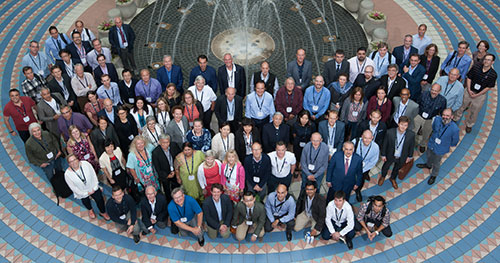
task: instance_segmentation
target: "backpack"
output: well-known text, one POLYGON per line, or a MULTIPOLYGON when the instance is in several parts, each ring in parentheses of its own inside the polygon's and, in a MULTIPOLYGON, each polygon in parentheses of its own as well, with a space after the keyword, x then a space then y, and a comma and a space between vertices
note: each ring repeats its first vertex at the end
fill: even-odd
POLYGON ((66 198, 67 198, 73 194, 72 190, 70 189, 65 180, 64 175, 64 171, 56 171, 54 175, 50 180, 52 187, 57 199, 57 204, 59 207, 59 197, 66 198))
MULTIPOLYGON (((373 206, 374 197, 376 196, 370 196, 368 199, 368 206, 365 213, 365 220, 367 216, 371 211, 373 206)), ((381 212, 381 218, 383 219, 385 216, 387 209, 384 204, 384 207, 381 212)))
MULTIPOLYGON (((392 54, 390 52, 386 52, 388 53, 388 60, 389 64, 391 64, 392 54)), ((376 51, 374 51, 371 56, 372 61, 373 60, 378 52, 378 50, 376 51)))
POLYGON ((60 36, 62 40, 65 44, 66 45, 68 45, 68 43, 65 37, 62 33, 59 33, 60 36))

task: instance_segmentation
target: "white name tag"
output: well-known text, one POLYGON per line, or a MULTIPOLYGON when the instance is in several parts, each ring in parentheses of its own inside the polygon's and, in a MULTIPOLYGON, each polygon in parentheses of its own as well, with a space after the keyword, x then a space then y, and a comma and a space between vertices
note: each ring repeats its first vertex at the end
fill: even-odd
POLYGON ((246 223, 248 226, 252 226, 253 225, 253 221, 251 221, 247 220, 246 223))
POLYGON ((152 168, 151 167, 147 167, 146 170, 146 172, 150 173, 151 171, 152 173, 152 168))
POLYGON ((124 214, 119 217, 119 218, 123 220, 126 218, 126 214, 124 214))
POLYGON ((193 181, 195 179, 194 175, 189 175, 188 178, 188 180, 193 181))
POLYGON ((365 166, 365 162, 363 160, 362 165, 364 168, 365 166))
POLYGON ((87 62, 86 58, 81 58, 81 61, 84 66, 85 64, 86 66, 87 62))
POLYGON ((355 112, 352 112, 353 117, 357 117, 359 113, 358 111, 353 111, 355 112))
POLYGON ((88 153, 84 155, 84 159, 87 160, 90 158, 90 153, 89 155, 88 153))
POLYGON ((191 127, 193 126, 193 122, 190 122, 188 123, 190 128, 191 127))
POLYGON ((435 143, 439 145, 441 143, 441 139, 437 138, 435 139, 435 143))
POLYGON ((313 164, 309 164, 308 167, 309 170, 312 171, 315 169, 315 165, 313 164))
POLYGON ((38 74, 42 76, 44 75, 44 71, 43 70, 39 70, 41 71, 38 71, 38 74))
POLYGON ((370 222, 367 222, 366 225, 370 228, 374 227, 374 223, 370 222))
POLYGON ((401 152, 398 150, 395 151, 395 156, 398 155, 396 156, 400 156, 401 152))
POLYGON ((133 140, 134 138, 133 134, 132 136, 131 134, 128 138, 129 140, 133 140))
POLYGON ((316 112, 319 110, 319 106, 317 105, 313 105, 312 108, 313 111, 316 112))
POLYGON ((128 42, 124 42, 126 43, 123 43, 123 45, 126 49, 128 46, 128 42))
POLYGON ((23 119, 24 122, 26 123, 30 121, 30 117, 29 116, 25 116, 23 119))
POLYGON ((428 118, 429 114, 425 112, 423 112, 422 115, 423 118, 428 118))
POLYGON ((305 148, 306 143, 305 142, 301 142, 300 141, 299 146, 303 148, 304 146, 305 148))
POLYGON ((121 170, 119 169, 117 170, 115 170, 115 175, 117 175, 121 174, 121 170))
POLYGON ((259 183, 260 182, 260 178, 255 176, 254 175, 253 180, 255 183, 259 183))
POLYGON ((46 156, 48 159, 52 159, 54 156, 52 152, 50 152, 46 154, 46 156))
POLYGON ((336 151, 338 149, 331 147, 333 146, 329 146, 329 155, 333 155, 336 151))
POLYGON ((133 99, 135 98, 129 98, 128 101, 130 104, 133 104, 135 100, 133 99))
POLYGON ((428 78, 428 74, 426 74, 423 76, 423 80, 427 80, 428 78))
POLYGON ((146 97, 146 99, 148 102, 152 102, 152 98, 150 97, 146 97))
POLYGON ((184 223, 187 222, 187 218, 186 217, 182 217, 181 219, 180 217, 180 221, 184 223))
POLYGON ((481 85, 479 84, 475 84, 474 87, 475 90, 480 90, 481 89, 481 85))
POLYGON ((157 216, 156 218, 156 215, 152 214, 154 215, 151 215, 151 219, 154 220, 156 220, 157 216))
POLYGON ((264 115, 265 114, 261 111, 257 112, 257 114, 258 117, 263 117, 264 115))
POLYGON ((287 113, 291 113, 292 111, 292 107, 287 107, 286 110, 287 113))

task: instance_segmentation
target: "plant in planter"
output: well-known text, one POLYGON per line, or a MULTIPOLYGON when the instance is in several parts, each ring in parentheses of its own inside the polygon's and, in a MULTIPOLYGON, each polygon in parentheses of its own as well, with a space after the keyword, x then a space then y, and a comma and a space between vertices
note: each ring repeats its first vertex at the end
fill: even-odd
POLYGON ((99 39, 102 39, 108 37, 109 31, 110 28, 114 26, 114 22, 111 20, 107 20, 100 23, 97 28, 98 28, 99 39))
POLYGON ((386 15, 379 11, 373 11, 366 14, 366 18, 364 22, 364 26, 366 33, 371 35, 376 28, 386 28, 386 15))
POLYGON ((116 6, 120 11, 123 20, 127 20, 131 18, 135 15, 137 8, 135 1, 131 0, 116 0, 116 6))

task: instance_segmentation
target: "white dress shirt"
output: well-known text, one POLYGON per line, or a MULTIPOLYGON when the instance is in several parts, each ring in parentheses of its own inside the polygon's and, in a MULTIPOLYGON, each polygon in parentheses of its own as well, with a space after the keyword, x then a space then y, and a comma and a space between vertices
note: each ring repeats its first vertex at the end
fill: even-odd
POLYGON ((209 110, 211 106, 211 103, 217 100, 217 97, 213 90, 210 86, 206 85, 203 88, 201 92, 197 90, 196 86, 192 86, 187 89, 192 92, 196 100, 200 101, 203 107, 203 111, 205 112, 209 110))
POLYGON ((354 214, 351 206, 346 200, 341 209, 337 208, 334 201, 332 201, 327 205, 326 212, 326 217, 325 222, 328 229, 330 233, 336 232, 334 228, 333 223, 339 227, 345 222, 347 221, 347 226, 340 231, 340 236, 344 236, 354 228, 354 214))
POLYGON ((268 155, 271 161, 272 169, 272 174, 277 178, 284 178, 288 176, 290 174, 291 170, 291 166, 296 164, 296 159, 294 154, 288 151, 286 151, 283 159, 280 159, 277 155, 276 151, 274 151, 268 154, 268 155))

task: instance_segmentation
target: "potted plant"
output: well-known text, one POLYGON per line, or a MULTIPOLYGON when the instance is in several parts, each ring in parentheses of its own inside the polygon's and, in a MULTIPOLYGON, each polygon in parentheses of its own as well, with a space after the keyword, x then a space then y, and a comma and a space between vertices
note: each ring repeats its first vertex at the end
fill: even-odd
POLYGON ((366 33, 371 35, 376 28, 386 28, 386 15, 381 12, 377 11, 373 11, 366 14, 366 18, 364 22, 364 28, 366 32, 366 33))
POLYGON ((107 38, 109 34, 109 29, 114 26, 114 24, 112 20, 108 20, 101 22, 98 26, 98 31, 99 39, 107 38))
POLYGON ((137 8, 135 1, 131 0, 116 0, 116 8, 118 8, 119 9, 123 20, 127 20, 131 18, 135 15, 137 8))

